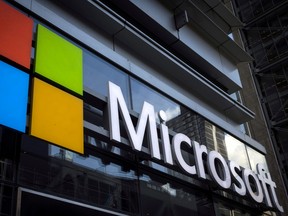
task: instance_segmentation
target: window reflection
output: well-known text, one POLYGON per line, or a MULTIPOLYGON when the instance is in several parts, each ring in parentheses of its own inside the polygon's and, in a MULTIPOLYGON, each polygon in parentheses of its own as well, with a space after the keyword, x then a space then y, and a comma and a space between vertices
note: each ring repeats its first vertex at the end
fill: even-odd
MULTIPOLYGON (((153 105, 156 113, 157 113, 161 110, 165 111, 166 115, 168 121, 180 115, 180 105, 177 104, 145 85, 134 79, 131 79, 132 98, 132 102, 133 110, 139 113, 141 112, 144 101, 145 101, 153 105)), ((159 123, 158 115, 156 115, 157 120, 159 123)))
POLYGON ((107 97, 108 93, 108 80, 116 84, 121 87, 122 92, 128 107, 129 103, 129 91, 128 75, 122 71, 111 64, 95 55, 93 55, 87 51, 83 50, 83 67, 84 75, 83 73, 84 87, 88 88, 107 97))
POLYGON ((204 119, 200 116, 194 112, 185 108, 186 107, 181 106, 180 109, 181 110, 180 114, 176 117, 166 122, 166 125, 173 131, 178 133, 182 133, 186 135, 191 139, 197 141, 201 144, 201 131, 203 131, 203 129, 204 119))
POLYGON ((220 153, 224 158, 228 158, 227 153, 227 151, 225 143, 225 132, 210 122, 206 121, 205 122, 205 138, 204 136, 205 141, 205 145, 206 145, 208 150, 214 150, 220 153))
POLYGON ((265 157, 264 155, 251 148, 247 146, 247 150, 248 154, 251 167, 252 170, 256 172, 256 165, 259 163, 266 165, 265 166, 266 171, 268 171, 268 169, 265 157))
MULTIPOLYGON (((217 215, 224 216, 252 216, 252 214, 244 210, 238 209, 238 208, 233 206, 229 206, 224 204, 219 201, 219 202, 216 203, 216 209, 218 213, 217 215)), ((253 215, 259 215, 260 216, 260 213, 258 214, 255 212, 254 211, 253 215)))
POLYGON ((56 146, 51 145, 49 146, 50 152, 50 156, 58 158, 64 160, 72 162, 77 165, 80 166, 94 170, 116 177, 122 177, 134 179, 136 178, 135 173, 133 170, 125 169, 122 168, 122 166, 112 163, 108 160, 101 159, 90 155, 87 157, 82 156, 76 153, 61 148, 56 146))
POLYGON ((194 216, 205 215, 214 216, 213 204, 211 199, 206 194, 195 191, 190 190, 183 185, 178 185, 169 181, 169 179, 163 178, 149 174, 143 174, 140 178, 140 188, 142 208, 142 215, 147 215, 154 216, 163 215, 167 216, 178 215, 189 215, 194 216))
POLYGON ((126 159, 124 160, 131 160, 131 161, 135 160, 135 154, 121 148, 117 147, 110 143, 105 142, 98 139, 93 136, 85 135, 85 143, 89 144, 96 147, 97 148, 113 154, 118 155, 124 158, 126 159))
POLYGON ((229 134, 225 134, 225 139, 226 147, 228 155, 228 159, 231 160, 235 161, 238 165, 242 166, 242 167, 250 169, 249 163, 245 147, 245 145, 241 142, 230 135, 229 134))
POLYGON ((19 183, 25 187, 36 188, 37 190, 47 192, 74 200, 90 204, 94 206, 99 206, 120 211, 129 212, 129 215, 138 215, 139 211, 138 194, 138 178, 134 167, 130 164, 117 161, 103 155, 99 156, 90 155, 85 157, 49 144, 49 151, 47 152, 51 159, 44 157, 26 152, 22 153, 20 158, 19 177, 19 183))

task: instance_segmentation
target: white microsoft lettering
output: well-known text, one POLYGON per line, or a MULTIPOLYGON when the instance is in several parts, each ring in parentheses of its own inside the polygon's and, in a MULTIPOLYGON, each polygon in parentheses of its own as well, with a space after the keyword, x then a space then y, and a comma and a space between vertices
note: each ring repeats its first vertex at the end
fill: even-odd
POLYGON ((207 149, 208 148, 204 145, 200 145, 198 142, 194 141, 193 142, 193 146, 194 154, 196 162, 197 173, 198 177, 202 179, 206 179, 206 175, 204 167, 203 158, 204 152, 207 157, 208 152, 207 149))
POLYGON ((257 167, 258 177, 262 184, 263 190, 264 188, 265 197, 265 201, 268 206, 272 207, 272 206, 269 194, 267 190, 267 185, 269 186, 271 194, 272 194, 272 199, 274 206, 276 206, 279 211, 283 212, 283 207, 280 205, 276 195, 275 188, 276 190, 276 185, 273 181, 271 177, 270 173, 266 172, 265 168, 263 164, 257 164, 257 167))
POLYGON ((136 130, 134 130, 133 122, 132 121, 121 90, 119 86, 116 85, 109 81, 109 86, 108 95, 109 93, 108 102, 108 108, 110 128, 110 137, 112 140, 120 142, 121 140, 120 131, 119 110, 120 112, 127 132, 133 149, 141 152, 147 121, 148 121, 148 133, 150 144, 150 149, 152 157, 159 159, 161 159, 160 154, 157 132, 155 115, 154 108, 150 103, 144 102, 142 110, 137 123, 136 130))
POLYGON ((257 202, 260 203, 262 202, 264 197, 261 185, 260 184, 259 180, 256 175, 252 170, 248 169, 244 169, 243 174, 244 181, 248 192, 249 192, 248 195, 257 202), (254 186, 256 183, 256 187, 257 191, 255 193, 253 190, 251 186, 251 184, 249 178, 252 178, 254 181, 254 186))
POLYGON ((162 124, 160 124, 160 129, 161 139, 163 144, 164 158, 164 162, 168 164, 173 165, 173 160, 171 150, 171 146, 169 136, 168 127, 166 125, 162 124))
POLYGON ((135 129, 132 121, 120 87, 109 81, 108 88, 108 109, 110 129, 110 139, 114 141, 121 142, 120 123, 119 113, 120 113, 133 150, 142 151, 143 142, 146 128, 149 139, 151 157, 161 160, 162 158, 166 164, 174 165, 174 161, 171 153, 174 152, 175 160, 183 171, 191 175, 197 175, 199 179, 207 179, 203 161, 207 159, 208 174, 215 183, 224 189, 231 189, 239 195, 244 196, 248 194, 256 203, 262 203, 264 199, 266 205, 270 207, 276 207, 279 211, 283 212, 283 208, 279 203, 275 192, 276 184, 272 181, 270 173, 267 172, 262 164, 257 165, 257 174, 248 168, 243 169, 238 164, 233 161, 226 161, 222 155, 215 151, 208 152, 207 147, 191 140, 189 137, 181 133, 175 134, 172 139, 172 149, 171 147, 168 128, 163 122, 159 125, 163 156, 161 157, 158 139, 156 119, 153 105, 144 102, 142 110, 138 119, 137 125, 135 129), (191 149, 191 155, 195 160, 195 165, 188 164, 185 160, 180 147, 185 144, 191 149), (254 191, 251 184, 257 189, 254 191), (242 172, 242 176, 238 175, 242 172))
POLYGON ((186 135, 179 133, 175 135, 172 140, 173 149, 176 157, 177 162, 179 163, 181 168, 188 173, 194 175, 196 174, 196 170, 195 166, 188 165, 185 161, 182 154, 181 149, 181 145, 184 141, 189 147, 192 147, 191 140, 186 135))
POLYGON ((217 184, 223 188, 227 189, 230 188, 231 184, 231 177, 229 169, 227 164, 225 160, 218 152, 214 151, 210 151, 208 155, 208 169, 210 173, 212 178, 217 184), (218 162, 218 164, 221 164, 222 170, 224 175, 223 180, 218 174, 216 168, 216 159, 218 162))
POLYGON ((240 166, 233 161, 229 161, 229 167, 232 175, 232 179, 238 183, 232 183, 232 187, 233 191, 234 191, 238 194, 242 196, 246 195, 246 189, 245 184, 241 177, 240 177, 236 171, 236 168, 239 173, 241 171, 240 166))

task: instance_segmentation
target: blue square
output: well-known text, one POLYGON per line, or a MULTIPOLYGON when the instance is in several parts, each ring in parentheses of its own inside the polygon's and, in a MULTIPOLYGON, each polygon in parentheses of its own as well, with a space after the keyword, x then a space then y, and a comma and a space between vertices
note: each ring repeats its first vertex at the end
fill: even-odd
POLYGON ((29 75, 22 71, 10 65, 0 61, 0 124, 14 129, 25 133, 26 123, 26 118, 28 98, 29 75))

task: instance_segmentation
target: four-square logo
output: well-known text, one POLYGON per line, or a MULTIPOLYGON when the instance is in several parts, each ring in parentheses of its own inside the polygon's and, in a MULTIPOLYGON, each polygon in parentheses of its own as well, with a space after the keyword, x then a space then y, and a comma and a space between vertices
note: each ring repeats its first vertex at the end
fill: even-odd
POLYGON ((33 35, 33 20, 23 14, 6 3, 0 0, 0 104, 0 124, 25 133, 27 124, 30 135, 34 136, 76 152, 84 153, 83 128, 83 100, 81 99, 83 95, 83 79, 82 50, 72 43, 56 34, 47 28, 39 24, 37 25, 34 67, 31 69, 31 55, 33 35), (30 117, 27 121, 27 109, 29 102, 31 106, 30 117))

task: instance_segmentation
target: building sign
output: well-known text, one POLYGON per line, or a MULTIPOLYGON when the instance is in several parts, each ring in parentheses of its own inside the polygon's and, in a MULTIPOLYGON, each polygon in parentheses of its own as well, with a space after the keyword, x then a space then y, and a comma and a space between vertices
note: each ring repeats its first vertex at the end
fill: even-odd
MULTIPOLYGON (((29 86, 31 82, 31 114, 29 128, 29 134, 78 153, 84 154, 83 111, 83 77, 83 65, 82 52, 80 48, 41 25, 37 25, 34 74, 29 74, 33 28, 33 20, 22 14, 17 10, 0 0, 0 54, 1 58, 0 65, 0 124, 24 133, 26 132, 26 119, 28 102, 29 86)), ((226 161, 222 155, 215 151, 208 151, 206 146, 192 140, 182 133, 178 133, 170 140, 167 126, 163 122, 157 125, 153 106, 145 101, 135 129, 121 90, 119 86, 109 82, 108 87, 109 92, 108 100, 110 139, 117 142, 121 142, 120 125, 120 114, 130 141, 132 149, 138 152, 142 150, 144 135, 148 134, 149 149, 152 158, 163 161, 169 165, 178 166, 189 175, 196 176, 200 179, 214 181, 220 188, 231 190, 240 196, 249 196, 257 203, 264 203, 270 207, 274 207, 283 213, 283 208, 279 203, 275 192, 276 186, 270 175, 261 164, 257 164, 257 174, 246 168, 242 168, 236 163, 232 161, 226 161), (184 159, 181 149, 185 144, 190 149, 191 157, 194 157, 195 164, 188 164, 184 159), (204 168, 205 163, 208 167, 207 174, 204 168), (160 134, 156 133, 159 126, 160 134), (161 139, 160 146, 158 139, 161 139)), ((161 113, 162 119, 166 117, 161 113)))
POLYGON ((263 164, 257 164, 257 174, 251 170, 246 168, 241 168, 238 164, 233 161, 226 161, 222 155, 215 151, 208 151, 206 146, 192 140, 186 135, 179 133, 173 136, 171 143, 168 132, 168 127, 163 123, 159 124, 160 131, 160 135, 162 146, 160 146, 158 140, 156 119, 153 105, 144 102, 142 110, 139 116, 136 128, 134 128, 129 112, 120 87, 109 81, 108 107, 109 113, 110 139, 117 142, 121 142, 120 125, 120 113, 133 150, 137 151, 141 151, 143 143, 145 131, 148 135, 149 146, 151 157, 159 160, 163 160, 166 164, 175 165, 173 160, 177 161, 177 165, 185 172, 190 175, 196 176, 200 179, 206 180, 210 179, 223 189, 230 189, 240 196, 250 196, 255 202, 260 203, 264 201, 267 206, 272 207, 276 207, 279 211, 283 212, 283 208, 279 203, 275 192, 276 186, 271 177, 270 173, 267 172, 263 164), (184 159, 181 149, 181 145, 186 145, 191 151, 191 155, 195 160, 195 165, 188 164, 184 159), (208 169, 208 173, 205 173, 204 164, 207 164, 208 169), (161 158, 160 149, 162 148, 163 155, 161 158), (216 169, 219 165, 220 169, 216 169))
POLYGON ((37 25, 36 43, 35 62, 33 84, 31 121, 30 134, 36 137, 80 153, 84 154, 83 109, 83 101, 81 97, 83 94, 83 67, 82 50, 78 47, 40 24, 37 25))
POLYGON ((0 0, 0 57, 11 64, 0 61, 0 124, 21 132, 26 132, 27 112, 29 88, 32 90, 31 100, 31 110, 29 134, 52 143, 82 154, 84 153, 83 110, 83 55, 81 49, 67 40, 40 24, 37 25, 35 44, 34 72, 30 74, 31 60, 31 52, 33 36, 33 20, 12 7, 4 1, 0 0))

